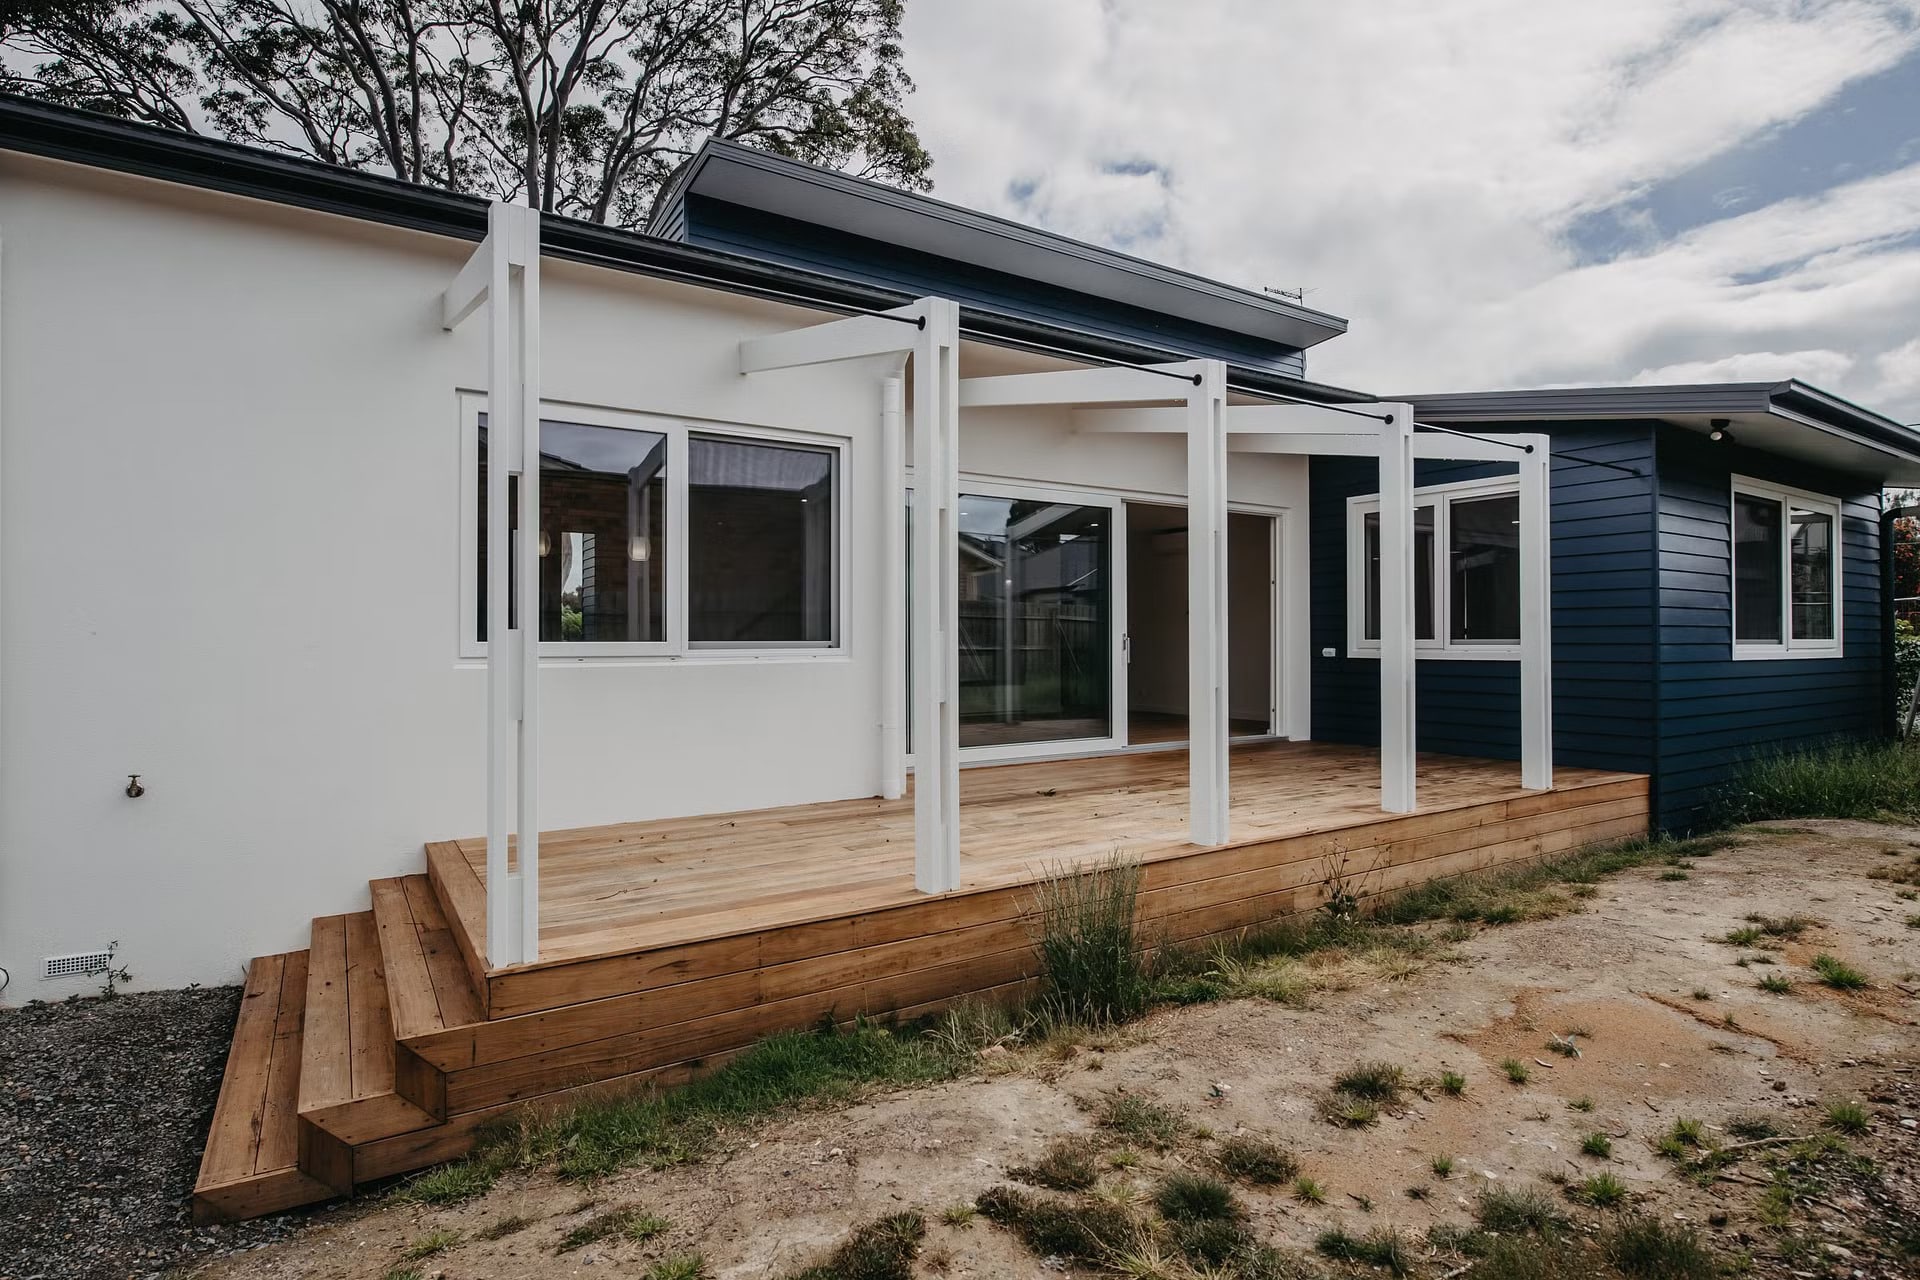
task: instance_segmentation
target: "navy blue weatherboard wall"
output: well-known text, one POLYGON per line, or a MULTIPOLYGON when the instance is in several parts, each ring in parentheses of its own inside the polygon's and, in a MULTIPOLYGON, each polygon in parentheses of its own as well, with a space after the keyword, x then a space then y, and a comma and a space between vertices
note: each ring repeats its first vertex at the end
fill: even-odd
POLYGON ((923 294, 947 297, 966 305, 1162 349, 1215 358, 1292 377, 1304 377, 1304 356, 1301 349, 1223 330, 884 243, 848 233, 690 194, 661 231, 689 243, 923 294))
POLYGON ((1708 816, 1713 792, 1734 778, 1742 762, 1756 754, 1808 745, 1838 737, 1869 739, 1884 735, 1887 723, 1882 695, 1886 645, 1878 486, 1873 482, 1819 471, 1808 464, 1710 441, 1693 433, 1665 426, 1658 435, 1661 561, 1660 638, 1661 673, 1656 774, 1662 825, 1682 829, 1708 816), (1730 494, 1735 474, 1834 497, 1841 501, 1842 652, 1840 657, 1733 661, 1731 654, 1730 494))
MULTIPOLYGON (((1555 760, 1560 764, 1653 773, 1655 605, 1654 425, 1647 422, 1547 424, 1503 423, 1490 429, 1504 431, 1551 430, 1554 439, 1551 484, 1555 760), (1592 464, 1591 458, 1637 469, 1638 476, 1592 464)), ((1369 461, 1316 457, 1311 463, 1310 534, 1312 561, 1313 735, 1316 740, 1378 744, 1380 667, 1376 658, 1347 658, 1346 514, 1348 497, 1378 493, 1377 466, 1369 461)), ((1416 725, 1419 750, 1500 759, 1519 758, 1518 661, 1424 658, 1416 666, 1416 725)), ((1511 465, 1422 462, 1416 466, 1417 486, 1514 472, 1511 465)))

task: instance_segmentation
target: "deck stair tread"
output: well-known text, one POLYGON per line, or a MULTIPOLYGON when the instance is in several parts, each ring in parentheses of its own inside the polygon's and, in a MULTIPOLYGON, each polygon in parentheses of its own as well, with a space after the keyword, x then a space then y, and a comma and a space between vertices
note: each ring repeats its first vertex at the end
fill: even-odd
POLYGON ((486 1020, 485 1013, 428 876, 420 874, 371 882, 373 911, 384 968, 394 1035, 402 1043, 486 1020))
POLYGON ((195 1189, 194 1216, 201 1223, 255 1216, 329 1198, 334 1190, 303 1173, 298 1166, 297 1087, 301 1063, 309 952, 300 951, 259 957, 250 963, 224 1075, 195 1189))
POLYGON ((405 1095, 393 1023, 375 915, 372 910, 351 914, 320 917, 313 920, 307 978, 306 1025, 299 1077, 298 1108, 300 1118, 347 1144, 356 1144, 436 1124, 437 1118, 405 1095))

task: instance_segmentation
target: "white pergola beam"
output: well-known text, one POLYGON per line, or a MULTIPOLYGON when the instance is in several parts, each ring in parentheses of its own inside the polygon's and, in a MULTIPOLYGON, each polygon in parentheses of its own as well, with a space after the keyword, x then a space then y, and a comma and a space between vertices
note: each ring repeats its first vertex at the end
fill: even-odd
POLYGON ((1411 813, 1415 808, 1415 621, 1413 429, 1410 405, 1381 405, 1392 413, 1393 420, 1379 427, 1380 559, 1380 734, 1382 809, 1390 813, 1411 813))
POLYGON ((898 799, 906 794, 906 761, 907 647, 910 641, 907 615, 906 582, 908 572, 905 521, 902 505, 905 493, 905 356, 897 369, 881 382, 881 471, 884 489, 881 599, 883 610, 880 794, 885 799, 898 799))
POLYGON ((1160 407, 1104 408, 1076 409, 1070 414, 1075 432, 1090 434, 1136 434, 1145 433, 1184 434, 1187 429, 1187 412, 1183 405, 1160 407))
MULTIPOLYGON (((969 378, 959 382, 959 407, 967 408, 1034 406, 1070 406, 1108 404, 1160 404, 1180 406, 1187 403, 1187 393, 1197 389, 1190 379, 1183 383, 1177 378, 1139 368, 1109 367, 969 378)), ((1156 367, 1176 374, 1191 367, 1188 363, 1156 367)))
POLYGON ((1376 457, 1379 451, 1379 435, 1372 430, 1357 434, 1288 433, 1284 434, 1228 434, 1226 447, 1230 452, 1248 454, 1323 456, 1376 457))
POLYGON ((486 301, 492 277, 492 262, 495 247, 490 234, 475 249, 463 265, 452 283, 442 294, 443 329, 452 331, 486 301))
POLYGON ((913 351, 924 330, 909 321, 923 319, 918 304, 887 313, 894 318, 878 315, 864 315, 743 340, 738 347, 740 373, 749 374, 889 354, 905 354, 913 351))
POLYGON ((1416 433, 1413 439, 1413 457, 1418 460, 1483 461, 1512 463, 1524 455, 1504 437, 1485 436, 1470 438, 1443 433, 1416 433))
POLYGON ((1225 408, 1226 430, 1231 433, 1350 435, 1377 434, 1384 412, 1383 406, 1369 403, 1342 405, 1290 404, 1230 405, 1225 408))

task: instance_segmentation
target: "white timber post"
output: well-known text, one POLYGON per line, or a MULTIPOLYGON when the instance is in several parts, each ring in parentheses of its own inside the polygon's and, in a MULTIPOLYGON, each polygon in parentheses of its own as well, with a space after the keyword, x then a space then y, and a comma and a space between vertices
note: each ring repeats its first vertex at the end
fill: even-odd
POLYGON ((928 298, 922 304, 925 322, 913 350, 914 519, 911 635, 912 641, 915 845, 915 883, 922 893, 949 893, 960 885, 957 671, 958 594, 956 585, 958 438, 958 305, 946 299, 928 298))
POLYGON ((1525 438, 1530 449, 1519 461, 1519 513, 1522 763, 1522 787, 1544 791, 1552 787, 1552 717, 1550 441, 1544 434, 1525 438))
POLYGON ((538 957, 538 636, 540 612, 539 506, 539 213, 524 207, 495 202, 489 209, 487 236, 443 296, 443 327, 452 331, 484 301, 488 309, 487 485, 483 498, 487 536, 487 687, 488 695, 486 875, 486 961, 494 967, 533 962, 538 957))
POLYGON ((881 703, 880 794, 887 799, 897 799, 906 794, 906 648, 908 641, 906 586, 906 529, 904 504, 905 382, 904 367, 881 380, 881 516, 885 532, 881 570, 882 632, 882 690, 881 703))
POLYGON ((1377 406, 1387 419, 1379 426, 1380 678, 1380 745, 1382 809, 1389 813, 1411 813, 1416 806, 1415 727, 1415 585, 1413 427, 1411 405, 1394 403, 1377 406))
POLYGON ((1193 363, 1197 383, 1187 392, 1185 407, 1188 503, 1189 755, 1189 840, 1204 847, 1226 843, 1229 830, 1229 723, 1227 711, 1228 616, 1227 537, 1227 454, 1224 418, 1226 370, 1223 362, 1211 360, 1193 363))

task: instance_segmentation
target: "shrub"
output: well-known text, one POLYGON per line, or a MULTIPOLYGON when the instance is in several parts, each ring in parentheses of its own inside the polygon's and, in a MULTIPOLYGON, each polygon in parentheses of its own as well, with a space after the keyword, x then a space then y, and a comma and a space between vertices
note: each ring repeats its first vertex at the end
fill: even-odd
POLYGON ((1870 819, 1888 812, 1908 816, 1920 811, 1920 750, 1897 743, 1837 743, 1827 746, 1763 756, 1750 762, 1735 783, 1719 795, 1716 810, 1726 821, 1739 822, 1812 817, 1870 819))
POLYGON ((1269 1139, 1252 1135, 1235 1135, 1223 1141, 1215 1154, 1215 1161, 1223 1172, 1247 1182, 1259 1185, 1276 1185, 1291 1181, 1298 1174, 1298 1161, 1290 1151, 1269 1139))
POLYGON ((1037 884, 1038 947, 1044 985, 1042 1004, 1053 1018, 1099 1026, 1128 1020, 1144 1012, 1150 1001, 1153 984, 1147 969, 1137 916, 1142 871, 1138 863, 1115 856, 1086 870, 1058 869, 1037 884))

